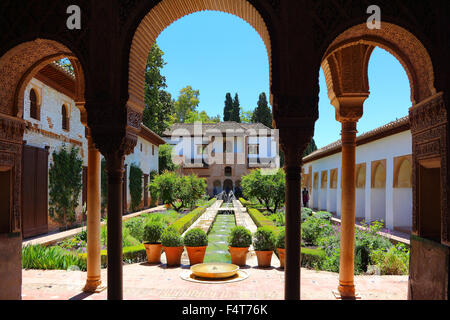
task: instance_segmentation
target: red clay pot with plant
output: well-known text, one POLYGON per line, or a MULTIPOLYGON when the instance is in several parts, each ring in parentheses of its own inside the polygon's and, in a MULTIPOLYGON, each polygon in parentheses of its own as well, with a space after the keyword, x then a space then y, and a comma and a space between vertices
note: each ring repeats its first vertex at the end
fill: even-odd
POLYGON ((271 264, 271 260, 273 252, 275 248, 275 235, 272 229, 266 226, 258 228, 254 235, 253 240, 253 244, 257 258, 259 267, 269 267, 271 264))
POLYGON ((159 222, 149 222, 144 227, 144 233, 143 237, 145 250, 147 255, 147 262, 152 264, 161 263, 162 244, 159 242, 163 228, 162 224, 159 222))
POLYGON ((194 228, 188 231, 187 231, 184 237, 183 241, 188 253, 188 256, 190 261, 190 265, 194 265, 196 264, 203 263, 204 258, 206 250, 208 243, 208 239, 206 233, 200 228, 194 228))
POLYGON ((181 264, 181 256, 184 249, 183 245, 183 241, 180 235, 176 230, 168 228, 161 236, 161 241, 166 257, 167 265, 172 266, 176 266, 181 264))
POLYGON ((249 247, 252 242, 251 232, 243 226, 237 226, 232 229, 228 238, 228 242, 231 259, 231 263, 240 266, 246 265, 247 252, 249 252, 249 247))

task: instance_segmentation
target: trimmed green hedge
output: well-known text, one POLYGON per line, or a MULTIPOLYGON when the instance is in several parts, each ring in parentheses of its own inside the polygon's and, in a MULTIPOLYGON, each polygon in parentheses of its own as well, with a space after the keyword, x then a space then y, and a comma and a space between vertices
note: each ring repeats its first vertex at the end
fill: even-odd
POLYGON ((276 236, 278 234, 280 230, 279 229, 273 222, 273 221, 269 219, 265 216, 258 210, 253 208, 248 208, 247 206, 247 210, 250 216, 256 225, 257 227, 261 227, 266 226, 273 230, 276 236))
POLYGON ((251 205, 251 202, 246 200, 245 199, 241 197, 240 199, 239 197, 239 200, 243 206, 246 206, 251 205))
MULTIPOLYGON (((146 252, 145 248, 143 244, 141 244, 137 246, 125 247, 123 249, 123 260, 125 261, 127 260, 131 262, 136 262, 145 261, 146 259, 146 252)), ((102 267, 106 267, 107 265, 107 250, 101 250, 101 263, 102 267)), ((78 255, 84 260, 87 260, 87 253, 83 253, 78 255)))
POLYGON ((209 207, 217 200, 214 198, 210 200, 204 205, 193 210, 176 221, 170 225, 172 227, 181 234, 189 228, 206 210, 209 207))
POLYGON ((324 250, 318 248, 316 249, 310 248, 306 248, 302 247, 301 250, 301 266, 307 268, 315 268, 313 269, 319 268, 326 254, 324 250))

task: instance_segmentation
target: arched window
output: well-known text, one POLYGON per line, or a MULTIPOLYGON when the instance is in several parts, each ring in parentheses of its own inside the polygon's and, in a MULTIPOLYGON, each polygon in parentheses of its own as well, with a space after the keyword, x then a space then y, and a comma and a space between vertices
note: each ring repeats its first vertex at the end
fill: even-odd
POLYGON ((30 117, 37 120, 40 120, 40 112, 37 100, 37 95, 34 89, 31 89, 29 99, 30 97, 30 117))
POLYGON ((62 115, 62 129, 68 131, 70 130, 69 125, 69 117, 67 107, 66 105, 62 105, 61 111, 62 115))

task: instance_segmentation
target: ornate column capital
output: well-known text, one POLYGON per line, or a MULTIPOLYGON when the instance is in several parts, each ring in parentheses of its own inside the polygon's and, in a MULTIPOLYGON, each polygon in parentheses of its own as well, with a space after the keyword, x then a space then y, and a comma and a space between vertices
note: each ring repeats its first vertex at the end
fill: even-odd
POLYGON ((347 93, 334 98, 331 103, 335 108, 335 114, 336 120, 342 123, 347 122, 356 122, 362 117, 363 113, 363 105, 364 101, 369 97, 369 93, 347 93))
POLYGON ((87 114, 87 124, 89 128, 89 133, 92 138, 94 143, 97 148, 103 155, 119 153, 125 155, 132 153, 137 141, 137 136, 141 128, 142 114, 130 107, 126 107, 119 104, 113 104, 107 101, 87 101, 85 106, 87 114))

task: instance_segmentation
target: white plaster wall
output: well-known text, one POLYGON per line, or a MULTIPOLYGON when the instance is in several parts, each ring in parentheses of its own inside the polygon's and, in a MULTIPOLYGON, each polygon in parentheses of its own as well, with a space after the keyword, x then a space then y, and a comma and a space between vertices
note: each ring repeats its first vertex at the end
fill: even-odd
POLYGON ((329 189, 328 192, 328 200, 327 211, 332 212, 336 212, 337 206, 337 189, 329 189))
POLYGON ((127 164, 127 172, 126 170, 127 178, 127 186, 126 184, 127 192, 127 204, 129 205, 131 201, 131 197, 129 185, 130 167, 132 163, 138 165, 143 172, 143 174, 150 174, 151 171, 158 171, 158 146, 154 145, 154 152, 152 155, 152 143, 146 140, 141 137, 138 137, 137 143, 132 154, 127 155, 123 164, 127 164), (142 143, 142 152, 140 152, 142 143))
MULTIPOLYGON (((355 213, 357 217, 365 217, 367 221, 382 218, 386 223, 386 208, 393 207, 392 220, 394 223, 388 226, 390 228, 412 220, 412 197, 409 197, 405 194, 411 194, 411 188, 408 188, 409 191, 400 191, 396 188, 392 188, 393 178, 393 158, 400 156, 412 154, 412 147, 411 132, 409 130, 396 134, 358 146, 357 145, 355 163, 366 163, 366 189, 356 189, 355 201, 356 203, 356 211, 355 213), (391 196, 386 197, 386 191, 373 191, 370 184, 371 170, 371 162, 377 160, 386 159, 387 168, 386 177, 387 190, 392 189, 391 196)), ((312 166, 312 172, 319 172, 319 178, 321 171, 338 168, 338 183, 336 191, 336 201, 337 215, 340 216, 341 196, 341 153, 337 153, 311 162, 304 163, 305 174, 308 174, 309 166, 312 166)), ((320 189, 310 191, 312 201, 311 206, 318 207, 320 189)), ((334 197, 333 193, 328 191, 328 197, 334 197)), ((328 201, 331 207, 332 200, 330 198, 328 201)))
POLYGON ((365 188, 358 188, 356 189, 355 210, 355 216, 360 218, 364 218, 365 216, 365 188))
POLYGON ((325 188, 320 188, 319 191, 319 202, 318 209, 323 210, 327 210, 327 189, 325 188))
POLYGON ((385 189, 377 188, 372 188, 371 191, 371 217, 370 221, 377 220, 382 220, 386 223, 386 193, 385 189))
MULTIPOLYGON (((75 102, 69 97, 44 84, 43 82, 33 78, 25 88, 24 97, 24 111, 23 118, 31 123, 38 128, 56 134, 60 135, 67 139, 73 139, 79 141, 83 144, 82 147, 72 143, 29 130, 25 130, 23 140, 27 141, 27 145, 42 148, 49 146, 49 167, 53 163, 52 154, 55 151, 59 151, 64 144, 69 151, 72 146, 79 147, 79 154, 83 161, 83 166, 87 166, 87 140, 85 137, 85 127, 80 121, 80 110, 75 106, 75 102), (38 94, 41 94, 38 100, 40 100, 40 121, 30 117, 30 91, 33 87, 41 90, 36 90, 38 94), (70 115, 69 124, 69 131, 62 130, 62 117, 61 108, 64 103, 69 107, 70 115)), ((80 192, 79 201, 79 205, 76 210, 77 215, 82 212, 82 192, 80 192)))
POLYGON ((394 200, 394 212, 396 213, 394 216, 394 226, 411 227, 412 225, 412 219, 411 215, 412 209, 412 188, 394 188, 393 196, 394 200))

